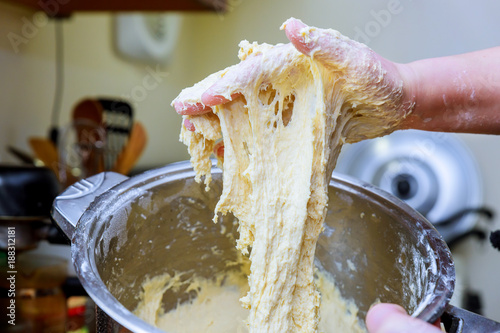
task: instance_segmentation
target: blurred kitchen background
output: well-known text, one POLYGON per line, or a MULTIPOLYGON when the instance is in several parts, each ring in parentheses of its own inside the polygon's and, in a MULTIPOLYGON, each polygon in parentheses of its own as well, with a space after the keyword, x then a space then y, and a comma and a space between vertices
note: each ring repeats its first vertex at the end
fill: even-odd
MULTIPOLYGON (((383 0, 369 1, 313 0, 309 1, 263 0, 164 1, 160 6, 176 10, 156 12, 145 21, 138 17, 123 16, 121 11, 135 6, 132 2, 109 2, 114 11, 67 11, 78 2, 53 0, 44 2, 49 15, 23 4, 37 1, 0 1, 0 165, 19 165, 19 159, 8 148, 34 155, 30 138, 49 138, 49 129, 59 128, 59 139, 74 120, 74 111, 82 101, 105 99, 125 100, 133 111, 133 121, 142 124, 147 134, 147 145, 129 173, 138 172, 188 158, 186 147, 178 141, 181 119, 169 104, 184 87, 190 86, 212 73, 237 62, 238 42, 244 40, 272 43, 286 43, 287 39, 279 27, 289 17, 297 17, 310 25, 333 28, 350 37, 366 44, 385 57, 398 62, 409 62, 428 57, 446 56, 500 45, 500 2, 493 0, 470 1, 462 0, 383 0), (147 31, 163 41, 152 44, 152 52, 144 45, 154 39, 147 31), (213 3, 216 8, 205 10, 206 3, 213 3), (141 34, 141 21, 148 26, 141 34)), ((482 211, 463 214, 469 220, 464 234, 474 230, 473 235, 454 245, 459 277, 457 295, 469 295, 467 302, 479 300, 477 307, 485 316, 500 321, 500 252, 494 250, 487 240, 480 240, 476 235, 500 228, 500 153, 500 136, 474 135, 418 137, 419 142, 431 142, 436 159, 455 148, 460 152, 442 162, 441 170, 468 158, 470 165, 456 172, 458 183, 462 177, 473 180, 457 190, 474 197, 462 198, 456 210, 450 209, 438 217, 449 217, 465 208, 485 208, 489 212, 497 213, 492 219, 482 211)), ((62 245, 50 245, 42 241, 35 252, 69 257, 69 247, 62 245)), ((397 186, 403 199, 411 192, 408 187, 420 180, 406 171, 397 186)), ((355 163, 352 152, 347 162, 341 159, 339 163, 349 173, 349 163, 355 163)), ((149 5, 153 1, 138 1, 138 6, 149 5)), ((433 174, 433 170, 424 166, 425 172, 433 174)), ((354 147, 346 147, 347 154, 354 147)), ((411 148, 412 141, 403 150, 411 148)), ((398 143, 399 139, 388 143, 398 143)))

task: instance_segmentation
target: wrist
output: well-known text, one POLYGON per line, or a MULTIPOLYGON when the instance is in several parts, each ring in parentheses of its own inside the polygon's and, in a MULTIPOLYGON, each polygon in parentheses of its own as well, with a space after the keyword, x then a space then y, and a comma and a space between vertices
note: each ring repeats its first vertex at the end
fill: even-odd
POLYGON ((397 129, 410 129, 415 127, 418 116, 415 112, 415 108, 417 103, 418 89, 418 82, 417 75, 413 67, 409 64, 403 64, 395 63, 396 70, 397 70, 403 82, 403 92, 401 100, 401 109, 399 111, 403 118, 397 129))

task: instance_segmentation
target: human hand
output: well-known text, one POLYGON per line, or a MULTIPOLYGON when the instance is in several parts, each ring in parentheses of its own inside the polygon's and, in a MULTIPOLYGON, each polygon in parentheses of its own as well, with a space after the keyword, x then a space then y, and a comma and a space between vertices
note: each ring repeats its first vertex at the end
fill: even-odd
POLYGON ((441 329, 422 320, 409 316, 403 308, 395 304, 381 303, 376 305, 375 305, 367 312, 366 323, 369 333, 442 333, 441 329))
POLYGON ((342 81, 343 88, 355 96, 354 100, 347 98, 347 102, 352 103, 356 115, 344 131, 348 142, 354 142, 364 139, 385 135, 397 129, 400 124, 412 111, 414 104, 412 72, 407 65, 394 63, 384 58, 363 44, 347 38, 333 30, 310 27, 298 20, 292 18, 283 24, 287 36, 297 50, 319 62, 332 71, 343 70, 342 81))
MULTIPOLYGON (((305 55, 311 57, 333 73, 339 73, 339 81, 345 96, 345 101, 354 115, 344 131, 347 142, 354 142, 387 134, 395 130, 401 122, 411 111, 414 104, 410 85, 406 84, 409 71, 406 66, 388 61, 364 45, 350 39, 331 29, 320 29, 308 26, 293 17, 283 24, 286 35, 296 49, 305 55)), ((251 81, 256 75, 261 75, 258 55, 252 55, 221 73, 214 74, 180 95, 174 102, 175 109, 180 114, 189 116, 183 121, 186 129, 193 131, 197 128, 191 120, 196 116, 210 112, 214 106, 226 103, 236 97, 239 93, 238 88, 251 81)), ((280 56, 280 52, 275 52, 276 56, 280 56)))

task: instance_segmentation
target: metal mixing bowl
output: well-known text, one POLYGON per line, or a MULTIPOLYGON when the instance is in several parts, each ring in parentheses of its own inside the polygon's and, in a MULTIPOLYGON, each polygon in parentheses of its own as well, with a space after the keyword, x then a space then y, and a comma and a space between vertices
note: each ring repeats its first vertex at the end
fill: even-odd
MULTIPOLYGON (((209 277, 226 268, 224 261, 236 257, 235 243, 222 232, 221 227, 236 233, 237 226, 231 216, 224 217, 218 225, 212 222, 213 212, 222 188, 221 171, 214 166, 211 191, 205 192, 204 185, 194 182, 194 173, 189 162, 179 162, 129 178, 113 173, 103 173, 75 184, 58 197, 54 203, 53 216, 72 241, 72 256, 77 273, 84 287, 100 309, 101 318, 98 329, 108 332, 110 328, 123 327, 135 332, 161 332, 131 313, 137 305, 142 283, 148 278, 165 273, 184 272, 209 277)), ((432 226, 419 214, 401 201, 372 186, 341 175, 334 175, 329 188, 329 202, 325 228, 319 240, 316 255, 316 265, 331 274, 344 297, 354 301, 359 308, 359 317, 363 321, 369 307, 376 301, 399 303, 415 316, 432 323, 443 314, 452 295, 455 277, 453 261, 445 243, 432 226)), ((186 298, 186 293, 167 292, 163 298, 164 309, 170 309, 186 298)))

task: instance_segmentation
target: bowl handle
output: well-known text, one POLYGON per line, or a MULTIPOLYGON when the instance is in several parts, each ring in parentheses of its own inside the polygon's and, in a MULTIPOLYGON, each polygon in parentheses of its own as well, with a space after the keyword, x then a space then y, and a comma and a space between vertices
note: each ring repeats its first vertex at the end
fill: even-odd
POLYGON ((446 332, 453 333, 470 333, 477 332, 500 333, 500 323, 460 308, 448 305, 444 313, 441 318, 441 320, 445 326, 446 332))
POLYGON ((68 238, 71 240, 78 221, 85 211, 94 200, 98 196, 114 186, 129 178, 121 174, 113 172, 104 172, 79 181, 70 186, 54 200, 51 213, 53 219, 68 238))

